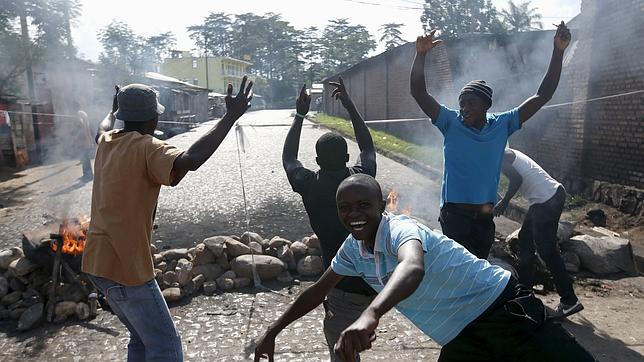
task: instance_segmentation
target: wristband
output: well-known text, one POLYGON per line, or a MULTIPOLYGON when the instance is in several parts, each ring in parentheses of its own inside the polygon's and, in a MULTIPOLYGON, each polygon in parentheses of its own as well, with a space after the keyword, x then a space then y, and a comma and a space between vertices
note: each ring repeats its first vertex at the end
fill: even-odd
POLYGON ((304 119, 306 115, 303 115, 297 112, 296 111, 296 116, 298 116, 302 118, 303 119, 304 119))

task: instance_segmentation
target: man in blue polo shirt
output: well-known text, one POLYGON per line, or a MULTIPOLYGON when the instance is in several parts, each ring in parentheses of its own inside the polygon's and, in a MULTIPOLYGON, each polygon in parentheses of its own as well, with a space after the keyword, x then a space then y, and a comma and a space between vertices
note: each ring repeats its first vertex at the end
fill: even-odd
POLYGON ((266 355, 272 361, 276 336, 285 327, 322 303, 326 294, 345 276, 359 276, 379 293, 357 320, 343 331, 334 349, 342 360, 353 361, 356 353, 370 348, 375 339, 375 331, 381 317, 394 306, 415 325, 442 346, 440 361, 540 360, 555 361, 594 361, 593 357, 578 344, 561 326, 545 319, 545 306, 529 291, 521 288, 507 271, 475 257, 459 244, 448 238, 407 217, 384 213, 385 204, 379 184, 372 176, 358 173, 345 179, 338 188, 336 199, 340 219, 350 233, 333 260, 331 266, 318 281, 302 293, 281 317, 269 327, 266 333, 258 342, 255 352, 255 362, 266 355))
POLYGON ((492 104, 492 90, 485 81, 472 81, 465 85, 459 96, 459 110, 452 110, 441 104, 428 93, 424 73, 426 57, 430 50, 442 41, 434 38, 435 30, 425 36, 418 37, 416 44, 417 53, 412 68, 410 79, 411 94, 425 113, 431 118, 432 122, 444 136, 444 168, 442 184, 440 222, 444 234, 458 242, 479 258, 486 259, 494 239, 495 229, 492 210, 497 200, 497 191, 505 147, 508 137, 552 98, 559 82, 564 51, 570 42, 571 34, 562 21, 556 31, 552 56, 548 70, 536 94, 525 101, 518 107, 503 113, 487 113, 492 104))

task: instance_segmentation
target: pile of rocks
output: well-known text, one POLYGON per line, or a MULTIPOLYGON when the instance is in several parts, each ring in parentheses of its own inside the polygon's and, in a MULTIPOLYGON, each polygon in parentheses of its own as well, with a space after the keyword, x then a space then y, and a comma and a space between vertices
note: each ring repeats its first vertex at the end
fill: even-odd
MULTIPOLYGON (((0 251, 0 308, 0 319, 11 319, 18 320, 17 330, 28 330, 42 320, 45 307, 53 283, 51 269, 47 270, 25 257, 22 248, 14 247, 0 251)), ((84 289, 76 283, 63 283, 56 288, 53 322, 61 322, 69 318, 86 319, 90 317, 90 308, 87 302, 88 296, 84 289)))
POLYGON ((194 294, 203 289, 204 294, 212 294, 218 290, 225 292, 249 286, 253 279, 253 262, 258 276, 263 281, 275 279, 287 283, 293 281, 293 274, 304 276, 317 276, 324 270, 319 239, 314 235, 305 237, 298 241, 292 241, 276 236, 271 239, 264 239, 258 233, 246 232, 240 236, 215 236, 207 238, 193 248, 158 250, 155 244, 151 244, 151 251, 154 262, 156 279, 162 290, 166 301, 173 302, 194 294))

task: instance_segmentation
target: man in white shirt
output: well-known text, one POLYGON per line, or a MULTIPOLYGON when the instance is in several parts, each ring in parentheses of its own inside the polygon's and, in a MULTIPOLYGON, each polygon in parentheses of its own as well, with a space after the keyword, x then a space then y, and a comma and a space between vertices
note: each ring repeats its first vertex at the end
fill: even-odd
POLYGON ((518 236, 519 240, 519 282, 531 289, 534 279, 535 250, 537 251, 552 274, 557 291, 560 296, 560 304, 556 307, 554 317, 565 317, 583 310, 583 306, 575 294, 571 279, 567 272, 559 251, 556 235, 559 221, 565 201, 566 195, 565 189, 558 181, 553 178, 534 161, 524 154, 517 150, 507 148, 505 151, 502 172, 509 180, 508 190, 502 200, 497 203, 494 209, 494 215, 498 216, 504 213, 510 200, 517 192, 529 201, 529 208, 518 236))

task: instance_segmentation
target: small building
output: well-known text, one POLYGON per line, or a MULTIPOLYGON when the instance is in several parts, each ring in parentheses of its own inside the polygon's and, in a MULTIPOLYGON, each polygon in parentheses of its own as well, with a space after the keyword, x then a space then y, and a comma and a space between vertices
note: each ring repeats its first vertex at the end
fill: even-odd
POLYGON ((188 128, 193 125, 207 121, 209 119, 208 114, 209 103, 208 102, 208 89, 200 86, 194 85, 166 75, 152 72, 146 72, 144 76, 145 83, 151 86, 159 92, 159 102, 165 106, 165 112, 159 116, 159 124, 157 128, 165 132, 173 128, 188 128))
POLYGON ((248 69, 252 63, 245 61, 229 57, 208 57, 206 62, 206 57, 195 57, 188 51, 180 51, 176 50, 171 52, 170 58, 165 59, 160 68, 163 74, 176 78, 187 83, 210 89, 216 92, 225 93, 227 85, 231 84, 236 88, 238 88, 244 75, 248 74, 248 69))

